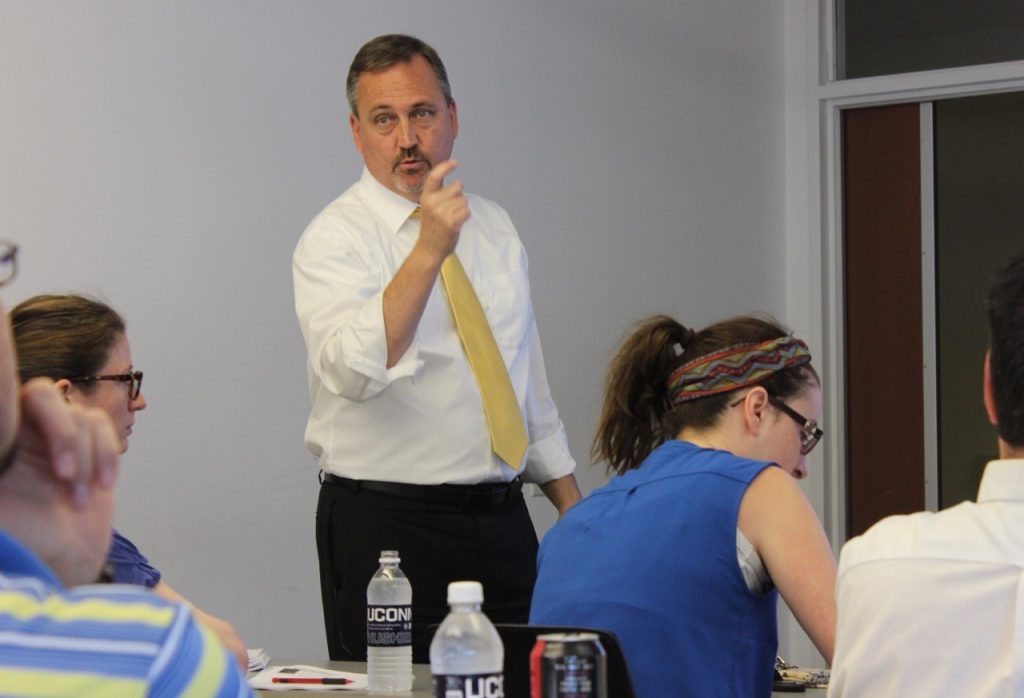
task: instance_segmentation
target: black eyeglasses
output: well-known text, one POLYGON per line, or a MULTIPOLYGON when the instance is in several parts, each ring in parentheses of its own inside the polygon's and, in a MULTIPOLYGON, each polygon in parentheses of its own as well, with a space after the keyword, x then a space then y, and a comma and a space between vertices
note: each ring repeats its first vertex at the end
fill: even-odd
POLYGON ((807 418, 780 400, 770 395, 768 400, 775 406, 794 420, 802 427, 801 432, 801 454, 805 455, 811 452, 823 436, 824 432, 818 425, 816 421, 807 418))
POLYGON ((18 247, 15 243, 5 240, 0 240, 0 286, 3 286, 10 282, 16 275, 17 271, 17 257, 18 247))
POLYGON ((133 401, 137 399, 141 392, 141 388, 143 377, 143 371, 134 371, 123 374, 114 374, 83 377, 68 378, 71 383, 88 383, 100 381, 119 381, 129 384, 129 400, 133 401))

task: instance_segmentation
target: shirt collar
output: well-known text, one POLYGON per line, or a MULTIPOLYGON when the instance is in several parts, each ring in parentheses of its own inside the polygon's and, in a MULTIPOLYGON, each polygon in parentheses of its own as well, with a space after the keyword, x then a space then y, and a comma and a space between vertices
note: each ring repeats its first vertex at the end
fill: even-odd
POLYGON ((979 488, 977 501, 1024 500, 1024 459, 993 460, 987 464, 979 488))
POLYGON ((418 204, 405 198, 385 187, 364 167, 360 182, 362 193, 373 210, 382 218, 389 229, 396 233, 407 220, 412 212, 417 208, 418 204))
POLYGON ((5 531, 0 530, 0 572, 10 577, 30 577, 39 579, 56 588, 63 590, 63 586, 51 570, 31 551, 5 531))

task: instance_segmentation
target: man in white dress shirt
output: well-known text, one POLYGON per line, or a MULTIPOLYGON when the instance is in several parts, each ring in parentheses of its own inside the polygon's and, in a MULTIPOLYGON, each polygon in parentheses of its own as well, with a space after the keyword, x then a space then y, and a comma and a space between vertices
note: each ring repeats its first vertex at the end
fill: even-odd
POLYGON ((837 586, 838 626, 829 696, 966 696, 975 697, 1024 695, 1024 255, 1015 257, 997 276, 989 295, 990 348, 984 362, 983 400, 990 422, 997 427, 999 459, 987 464, 976 502, 965 502, 940 512, 888 517, 845 545, 841 553, 837 586))
POLYGON ((308 375, 312 404, 305 439, 323 474, 316 525, 323 605, 330 658, 363 660, 366 650, 366 589, 382 549, 397 549, 413 588, 413 648, 416 661, 428 661, 428 628, 446 615, 446 583, 462 578, 484 582, 485 609, 494 621, 526 622, 535 574, 536 536, 521 493, 523 481, 537 483, 561 514, 580 498, 565 434, 549 389, 529 292, 525 251, 506 212, 493 202, 464 192, 461 181, 448 181, 458 164, 450 158, 459 123, 445 68, 434 49, 414 37, 388 34, 366 43, 355 56, 347 81, 352 136, 365 165, 361 179, 322 211, 305 230, 293 257, 296 310, 308 351, 308 375), (466 357, 439 275, 444 258, 456 252, 478 297, 508 374, 527 434, 526 455, 516 464, 495 455, 476 377, 466 357))

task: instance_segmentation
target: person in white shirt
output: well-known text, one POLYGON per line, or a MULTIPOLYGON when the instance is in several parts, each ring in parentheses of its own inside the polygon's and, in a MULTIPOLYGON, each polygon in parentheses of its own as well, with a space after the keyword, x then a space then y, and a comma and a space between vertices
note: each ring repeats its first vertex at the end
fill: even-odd
POLYGON ((494 621, 526 622, 534 579, 537 540, 521 491, 523 482, 537 483, 561 514, 580 498, 564 429, 550 393, 530 297, 525 250, 507 213, 494 202, 464 192, 461 181, 444 182, 458 166, 450 158, 459 123, 445 68, 435 50, 415 37, 388 34, 369 41, 355 56, 347 80, 351 132, 365 165, 361 179, 327 207, 307 227, 292 257, 296 311, 308 351, 307 373, 312 403, 305 439, 322 472, 316 526, 322 597, 329 654, 332 659, 366 658, 366 589, 382 549, 397 549, 413 588, 413 648, 416 661, 427 661, 429 627, 446 615, 446 583, 458 579, 479 579, 485 586, 485 609, 494 621), (455 253, 462 262, 504 362, 527 434, 526 454, 511 464, 495 455, 477 380, 467 358, 438 274, 445 258, 455 253))
POLYGON ((1024 369, 1024 255, 1019 255, 998 273, 989 295, 990 347, 984 362, 983 385, 984 405, 991 423, 997 427, 999 458, 986 465, 976 502, 965 502, 937 513, 926 512, 886 518, 844 546, 841 552, 837 585, 838 622, 829 696, 1007 696, 1024 694, 1024 369))

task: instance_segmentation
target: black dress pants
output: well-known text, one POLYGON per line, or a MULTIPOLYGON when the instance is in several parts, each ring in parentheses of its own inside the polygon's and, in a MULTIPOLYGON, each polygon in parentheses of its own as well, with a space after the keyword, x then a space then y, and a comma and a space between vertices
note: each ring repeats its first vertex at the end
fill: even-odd
POLYGON ((316 534, 325 625, 330 660, 366 660, 366 589, 377 568, 381 550, 399 550, 402 570, 410 580, 413 593, 413 662, 429 663, 430 628, 443 620, 447 613, 447 584, 455 580, 480 580, 484 590, 483 610, 493 622, 527 623, 536 572, 537 537, 523 497, 518 491, 505 502, 491 506, 470 506, 421 501, 367 490, 349 479, 345 487, 328 479, 321 484, 316 516, 316 534))

